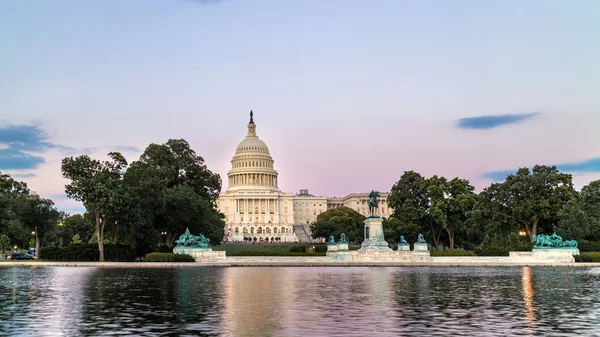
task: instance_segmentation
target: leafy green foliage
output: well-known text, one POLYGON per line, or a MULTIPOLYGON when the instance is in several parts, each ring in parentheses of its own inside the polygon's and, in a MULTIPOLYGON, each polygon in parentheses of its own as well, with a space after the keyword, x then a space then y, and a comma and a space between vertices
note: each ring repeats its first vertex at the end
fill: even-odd
POLYGON ((69 197, 82 202, 88 211, 95 215, 96 231, 100 261, 104 261, 104 234, 106 226, 115 225, 113 217, 120 212, 123 212, 127 202, 127 195, 123 193, 125 189, 122 182, 122 172, 127 166, 127 161, 119 152, 110 152, 109 156, 113 161, 101 161, 92 159, 86 155, 82 155, 76 158, 70 157, 63 159, 61 168, 64 178, 70 179, 72 183, 65 185, 65 191, 69 197))
POLYGON ((597 263, 600 262, 600 252, 595 251, 597 252, 584 252, 574 256, 575 260, 575 262, 593 262, 597 263))
POLYGON ((291 247, 290 246, 289 252, 299 252, 301 253, 306 252, 307 247, 304 245, 295 245, 291 247))
POLYGON ((147 262, 195 262, 195 260, 192 256, 185 254, 164 253, 160 252, 153 252, 155 253, 150 253, 145 256, 144 261, 147 262))
POLYGON ((591 228, 588 222, 588 218, 580 202, 574 199, 568 201, 558 215, 559 221, 556 229, 556 233, 561 236, 573 240, 580 240, 589 236, 591 228))
POLYGON ((599 241, 595 241, 581 240, 582 241, 578 241, 578 248, 580 252, 600 252, 600 243, 599 241))
POLYGON ((487 212, 489 217, 506 231, 516 231, 520 229, 525 230, 531 239, 539 232, 544 233, 550 233, 558 222, 559 212, 568 201, 575 197, 576 193, 573 187, 571 174, 560 173, 555 166, 545 166, 535 165, 532 170, 525 168, 519 169, 516 174, 509 175, 504 183, 494 184, 482 192, 487 199, 483 205, 488 208, 487 212))
POLYGON ((582 208, 586 215, 586 219, 588 223, 588 238, 592 240, 600 240, 600 180, 596 180, 585 186, 581 190, 582 208))
POLYGON ((10 239, 6 234, 2 234, 1 236, 0 234, 0 252, 2 252, 9 251, 11 248, 11 244, 10 239))
POLYGON ((185 140, 179 139, 171 139, 165 144, 160 145, 154 144, 148 146, 138 161, 133 162, 125 175, 125 180, 131 188, 132 193, 137 194, 142 222, 150 222, 151 226, 145 228, 152 228, 158 233, 165 232, 163 244, 172 247, 175 239, 184 232, 187 226, 193 233, 201 233, 211 240, 211 244, 218 244, 224 237, 224 215, 216 210, 216 201, 221 188, 221 180, 219 175, 211 172, 204 163, 204 159, 196 154, 185 140))
POLYGON ((341 207, 337 208, 333 208, 318 215, 316 221, 310 225, 312 236, 312 238, 329 238, 330 235, 334 235, 335 239, 340 239, 341 233, 345 233, 348 241, 353 242, 362 242, 363 236, 364 221, 365 217, 354 210, 347 207, 341 207))
MULTIPOLYGON (((99 261, 99 250, 97 244, 73 244, 63 247, 46 247, 44 250, 40 251, 40 259, 52 261, 99 261)), ((134 261, 136 256, 135 250, 128 246, 124 245, 119 245, 107 244, 103 247, 105 248, 105 261, 122 262, 134 261)))
POLYGON ((384 223, 386 234, 394 234, 394 243, 400 235, 405 235, 406 240, 416 240, 416 233, 423 233, 434 242, 436 249, 440 249, 443 232, 445 233, 450 249, 454 249, 456 234, 462 235, 468 231, 467 225, 470 213, 476 204, 477 196, 474 192, 474 188, 467 180, 456 178, 449 181, 445 177, 433 176, 428 179, 413 171, 408 171, 403 174, 398 182, 394 185, 388 198, 388 205, 394 209, 393 220, 387 221, 390 228, 389 233, 384 223))
POLYGON ((400 236, 403 235, 406 241, 410 243, 416 242, 418 235, 422 231, 420 226, 415 223, 407 223, 401 220, 394 217, 389 218, 384 220, 382 224, 384 229, 384 236, 389 244, 393 245, 397 244, 400 240, 400 236))

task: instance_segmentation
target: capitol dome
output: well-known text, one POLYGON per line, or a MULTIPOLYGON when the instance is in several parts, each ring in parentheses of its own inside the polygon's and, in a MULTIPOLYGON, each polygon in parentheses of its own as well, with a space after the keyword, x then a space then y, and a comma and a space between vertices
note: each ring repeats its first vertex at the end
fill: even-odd
POLYGON ((239 143, 236 149, 236 155, 244 153, 262 153, 270 155, 269 149, 266 144, 255 135, 257 134, 251 135, 250 136, 250 132, 247 137, 239 143))
POLYGON ((278 191, 278 187, 277 180, 278 174, 273 165, 274 161, 271 157, 268 146, 256 135, 256 125, 253 119, 253 113, 251 110, 250 115, 250 121, 248 125, 248 132, 246 136, 238 145, 231 162, 233 167, 228 173, 228 190, 250 189, 265 189, 278 191))

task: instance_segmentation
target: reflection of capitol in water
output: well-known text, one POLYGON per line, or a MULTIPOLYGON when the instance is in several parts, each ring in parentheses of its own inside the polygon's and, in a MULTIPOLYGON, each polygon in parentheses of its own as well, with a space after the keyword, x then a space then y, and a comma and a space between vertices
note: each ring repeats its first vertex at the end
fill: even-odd
POLYGON ((272 335, 273 332, 296 328, 294 322, 298 321, 297 317, 288 317, 295 314, 285 309, 293 307, 294 296, 289 296, 297 292, 296 286, 297 284, 293 278, 294 274, 290 269, 279 268, 275 271, 270 268, 227 268, 224 275, 225 289, 224 314, 227 318, 226 329, 234 336, 259 336, 272 335))
MULTIPOLYGON (((218 204, 219 210, 225 215, 226 229, 225 227, 226 239, 235 241, 252 240, 259 241, 304 242, 309 241, 310 230, 308 224, 316 220, 317 216, 326 210, 343 206, 351 208, 368 217, 368 193, 354 193, 340 198, 336 197, 315 196, 308 193, 306 189, 300 190, 300 194, 284 193, 278 187, 278 173, 274 167, 274 161, 267 146, 258 136, 256 132, 256 124, 251 116, 246 137, 238 145, 231 161, 232 169, 227 173, 228 179, 228 189, 219 196, 218 204)), ((381 193, 378 212, 380 216, 387 217, 393 213, 386 203, 387 193, 381 193)))

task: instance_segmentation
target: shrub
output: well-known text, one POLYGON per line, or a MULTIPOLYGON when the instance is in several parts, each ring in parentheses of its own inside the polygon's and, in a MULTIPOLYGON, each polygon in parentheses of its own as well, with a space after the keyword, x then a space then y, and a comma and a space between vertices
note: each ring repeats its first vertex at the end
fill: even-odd
POLYGON ((173 251, 173 247, 170 247, 163 245, 159 247, 158 252, 165 253, 172 253, 173 251))
POLYGON ((600 242, 592 241, 582 240, 578 243, 578 247, 580 251, 581 252, 600 252, 600 242))
POLYGON ((600 252, 596 251, 597 252, 584 252, 574 256, 576 262, 600 262, 600 252))
POLYGON ((450 251, 434 251, 430 252, 431 256, 438 256, 442 257, 445 256, 449 257, 458 256, 476 256, 478 255, 474 252, 470 251, 458 250, 454 250, 450 251))
POLYGON ((318 253, 326 253, 327 249, 327 245, 315 245, 315 252, 318 253))
POLYGON ((239 251, 241 252, 233 253, 227 256, 324 256, 327 254, 324 252, 311 253, 305 252, 277 252, 245 251, 239 251))
POLYGON ((474 248, 474 252, 479 256, 509 256, 509 249, 506 247, 501 246, 497 245, 489 245, 491 246, 476 247, 474 248))
POLYGON ((155 253, 150 253, 145 256, 144 261, 147 262, 195 262, 195 259, 191 256, 187 254, 177 254, 171 253, 153 252, 155 253))
MULTIPOLYGON (((40 259, 52 261, 99 261, 99 252, 97 244, 85 244, 71 244, 65 247, 43 247, 40 251, 40 259)), ((130 246, 118 244, 105 244, 104 249, 105 261, 120 262, 127 262, 135 260, 135 250, 130 246)))
POLYGON ((289 252, 306 252, 306 246, 302 245, 295 245, 289 248, 289 252))

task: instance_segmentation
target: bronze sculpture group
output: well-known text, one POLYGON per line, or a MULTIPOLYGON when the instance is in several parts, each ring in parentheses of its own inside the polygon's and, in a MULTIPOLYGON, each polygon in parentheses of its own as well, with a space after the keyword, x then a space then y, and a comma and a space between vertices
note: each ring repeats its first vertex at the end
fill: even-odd
POLYGON ((175 242, 177 247, 182 247, 191 248, 195 247, 204 248, 211 248, 210 243, 209 245, 210 240, 203 235, 196 236, 190 233, 189 228, 186 228, 186 230, 175 242))
POLYGON ((540 234, 533 237, 535 243, 534 248, 576 248, 579 246, 575 240, 571 240, 563 241, 562 237, 554 233, 552 235, 548 235, 540 234))

